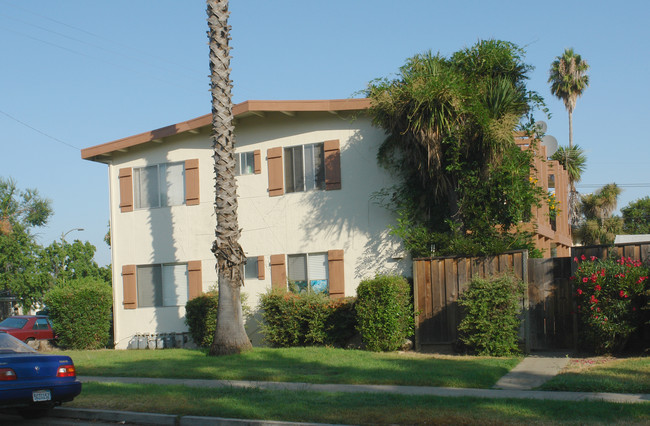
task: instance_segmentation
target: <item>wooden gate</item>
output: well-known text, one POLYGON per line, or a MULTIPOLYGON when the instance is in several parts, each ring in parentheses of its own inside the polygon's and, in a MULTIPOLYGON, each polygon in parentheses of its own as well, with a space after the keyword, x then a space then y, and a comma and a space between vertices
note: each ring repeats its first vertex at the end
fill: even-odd
MULTIPOLYGON (((414 259, 414 298, 415 310, 420 313, 416 318, 416 348, 421 349, 447 352, 451 351, 457 339, 457 328, 462 318, 458 303, 458 297, 467 289, 472 278, 477 276, 482 278, 501 273, 510 272, 524 281, 528 280, 527 266, 528 254, 525 250, 502 254, 498 256, 478 258, 456 257, 447 257, 420 259, 414 259)), ((526 341, 526 330, 522 327, 522 337, 526 341)), ((522 307, 527 306, 527 297, 522 302, 522 307)))
POLYGON ((571 258, 563 257, 564 258, 528 259, 528 298, 530 329, 530 350, 570 349, 576 347, 576 317, 574 313, 572 287, 569 278, 571 274, 571 258))

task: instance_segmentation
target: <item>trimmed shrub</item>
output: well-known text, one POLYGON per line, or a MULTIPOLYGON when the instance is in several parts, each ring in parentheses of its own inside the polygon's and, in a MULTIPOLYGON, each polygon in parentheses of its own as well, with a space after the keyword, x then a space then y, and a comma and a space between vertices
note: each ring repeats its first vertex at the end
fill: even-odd
POLYGON ((525 289, 524 283, 512 275, 504 275, 487 278, 489 279, 475 278, 470 282, 469 287, 460 297, 458 303, 464 310, 465 315, 458 328, 460 341, 467 346, 470 351, 479 355, 494 356, 504 356, 519 353, 518 342, 518 334, 520 323, 519 315, 521 302, 525 289))
POLYGON ((647 301, 645 292, 650 290, 650 269, 640 261, 625 257, 603 260, 592 257, 588 260, 584 255, 574 260, 578 265, 575 275, 571 277, 576 293, 578 319, 580 328, 578 336, 582 349, 597 353, 611 353, 623 350, 630 337, 644 326, 645 319, 642 310, 647 301))
POLYGON ((343 347, 353 337, 355 328, 354 300, 349 298, 334 300, 323 294, 297 294, 276 290, 262 296, 260 303, 263 321, 261 328, 267 342, 274 347, 286 347, 316 345, 325 345, 343 347))
MULTIPOLYGON (((214 290, 202 294, 187 302, 185 307, 186 309, 185 324, 188 326, 190 334, 195 344, 198 346, 207 348, 211 346, 213 341, 217 323, 218 301, 218 291, 214 290)), ((242 312, 245 320, 251 314, 250 309, 246 303, 247 297, 246 293, 241 293, 242 312)))
POLYGON ((190 334, 195 344, 201 347, 210 347, 213 341, 216 328, 218 301, 218 291, 212 291, 202 294, 187 302, 185 307, 186 309, 185 324, 188 326, 190 334))
POLYGON ((110 342, 110 335, 112 308, 112 290, 109 284, 96 278, 87 277, 68 281, 58 285, 45 294, 44 301, 49 310, 49 314, 57 339, 57 343, 64 348, 75 349, 97 349, 106 347, 110 342))
POLYGON ((411 288, 407 280, 399 276, 377 276, 375 279, 361 281, 357 289, 357 301, 356 306, 357 328, 367 349, 374 351, 391 351, 400 349, 404 344, 406 339, 414 333, 414 311, 412 303, 411 288))

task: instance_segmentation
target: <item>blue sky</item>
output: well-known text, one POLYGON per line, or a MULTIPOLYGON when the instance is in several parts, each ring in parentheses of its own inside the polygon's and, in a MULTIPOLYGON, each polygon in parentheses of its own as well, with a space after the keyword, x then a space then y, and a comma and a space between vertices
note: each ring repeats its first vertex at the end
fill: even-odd
MULTIPOLYGON (((530 74, 529 89, 541 93, 551 111, 547 132, 564 144, 568 144, 568 118, 562 102, 552 97, 547 82, 549 64, 569 46, 589 62, 591 83, 574 111, 574 141, 586 150, 589 162, 578 190, 586 194, 611 181, 624 186, 619 206, 650 194, 650 178, 646 173, 650 150, 648 132, 650 88, 650 3, 643 1, 527 1, 345 0, 232 0, 231 4, 233 97, 235 103, 251 99, 329 99, 353 97, 373 79, 393 75, 409 56, 428 50, 448 55, 481 39, 496 38, 513 42, 527 50, 526 62, 537 68, 530 74)), ((14 178, 20 188, 36 188, 53 203, 54 215, 47 226, 37 231, 41 244, 48 244, 70 229, 85 228, 83 232, 74 231, 66 238, 88 240, 98 248, 96 259, 100 264, 110 263, 110 250, 103 241, 109 219, 107 170, 105 165, 81 160, 80 149, 187 120, 210 112, 205 1, 115 0, 104 2, 81 0, 0 0, 0 129, 0 176, 14 178)))

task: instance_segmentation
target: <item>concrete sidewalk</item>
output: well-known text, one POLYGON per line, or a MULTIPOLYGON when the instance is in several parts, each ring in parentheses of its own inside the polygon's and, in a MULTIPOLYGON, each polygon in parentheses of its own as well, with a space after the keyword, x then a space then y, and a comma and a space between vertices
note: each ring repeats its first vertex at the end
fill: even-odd
MULTIPOLYGON (((78 376, 83 383, 123 383, 165 385, 178 385, 199 388, 217 388, 221 387, 252 388, 275 390, 306 391, 344 393, 388 393, 404 395, 427 395, 445 397, 467 397, 560 400, 565 401, 604 401, 620 403, 650 403, 650 394, 631 394, 542 391, 531 390, 557 374, 570 360, 565 354, 545 354, 528 356, 516 367, 497 382, 493 389, 452 388, 417 386, 322 384, 275 382, 179 379, 78 376)), ((301 423, 192 416, 182 416, 107 410, 83 409, 60 407, 53 411, 53 417, 69 418, 140 424, 195 426, 212 425, 245 426, 299 426, 316 425, 312 423, 301 423)))
POLYGON ((538 387, 559 373, 568 364, 570 359, 568 353, 545 353, 541 354, 530 355, 524 358, 523 361, 504 376, 494 385, 493 389, 522 390, 530 390, 538 387))
POLYGON ((190 379, 135 378, 117 377, 81 376, 77 378, 82 382, 147 384, 162 385, 177 385, 200 388, 216 388, 220 387, 251 388, 270 390, 279 390, 348 393, 390 393, 404 395, 425 395, 449 397, 456 397, 467 396, 485 398, 547 399, 552 400, 579 401, 593 400, 623 403, 631 403, 650 402, 650 394, 628 394, 606 393, 539 391, 512 389, 490 389, 452 388, 417 386, 373 385, 319 384, 280 382, 238 381, 190 379))

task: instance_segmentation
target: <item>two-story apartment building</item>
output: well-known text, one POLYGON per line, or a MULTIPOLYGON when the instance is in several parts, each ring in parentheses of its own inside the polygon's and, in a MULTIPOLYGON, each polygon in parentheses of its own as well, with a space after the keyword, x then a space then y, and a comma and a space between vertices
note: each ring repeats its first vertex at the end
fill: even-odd
MULTIPOLYGON (((398 240, 388 234, 389 213, 373 201, 372 193, 391 184, 389 175, 377 166, 376 151, 384 136, 364 113, 370 103, 367 99, 313 101, 249 101, 234 106, 238 179, 240 242, 247 255, 243 293, 248 295, 248 304, 254 308, 261 294, 275 286, 286 288, 288 279, 303 291, 324 291, 335 297, 353 296, 359 281, 380 272, 410 273, 410 265, 398 240)), ((110 211, 114 304, 114 331, 116 348, 126 348, 136 334, 182 332, 187 330, 184 321, 184 306, 187 300, 216 286, 215 260, 211 251, 216 221, 214 211, 214 174, 210 134, 211 116, 207 115, 189 121, 85 149, 82 158, 107 164, 110 193, 110 211)), ((254 319, 246 326, 255 343, 257 323, 254 319)))
MULTIPOLYGON (((395 273, 411 275, 411 263, 398 240, 389 234, 388 227, 393 220, 389 212, 372 200, 375 192, 392 184, 390 177, 376 162, 377 149, 385 137, 382 130, 372 126, 367 111, 369 99, 289 101, 248 101, 234 106, 239 210, 240 242, 247 255, 244 288, 249 306, 255 309, 260 295, 275 287, 287 288, 288 282, 300 291, 323 291, 335 297, 354 296, 359 282, 378 273, 395 273)), ((202 292, 216 288, 215 260, 211 251, 216 221, 214 210, 214 173, 210 132, 211 114, 191 120, 85 149, 81 158, 106 164, 108 168, 113 278, 115 348, 127 348, 137 335, 186 332, 184 303, 202 292)), ((555 250, 561 256, 570 244, 566 211, 550 222, 548 207, 542 204, 530 229, 537 230, 536 244, 549 255, 555 250)), ((533 173, 544 188, 556 186, 558 199, 566 206, 566 172, 555 162, 546 162, 543 147, 533 173)), ((257 319, 252 319, 246 327, 254 343, 259 343, 257 319)), ((530 141, 520 138, 517 143, 526 149, 530 141)))

